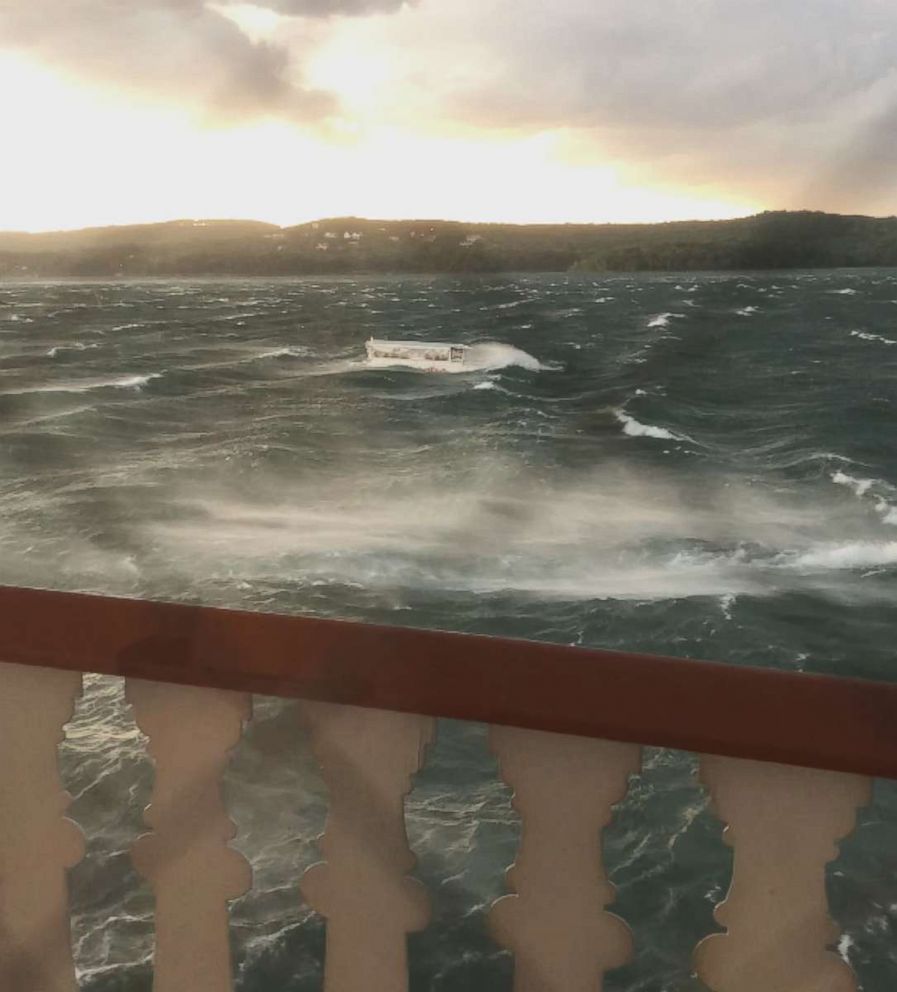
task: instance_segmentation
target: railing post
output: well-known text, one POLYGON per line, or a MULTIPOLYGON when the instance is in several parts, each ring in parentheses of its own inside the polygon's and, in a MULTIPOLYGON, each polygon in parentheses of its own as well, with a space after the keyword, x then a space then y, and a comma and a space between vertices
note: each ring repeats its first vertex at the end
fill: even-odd
POLYGON ((74 866, 83 856, 83 839, 76 825, 62 816, 71 799, 63 790, 59 774, 57 750, 81 687, 81 674, 6 664, 0 664, 0 988, 5 992, 73 992, 77 989, 72 954, 66 869, 74 866))
POLYGON ((839 933, 829 915, 825 884, 825 865, 837 855, 836 841, 853 831, 857 808, 871 799, 871 780, 849 774, 704 755, 700 775, 722 820, 728 824, 724 838, 734 849, 733 877, 729 894, 714 914, 728 932, 707 937, 695 951, 697 973, 714 992, 857 992, 852 970, 830 950, 839 933))
POLYGON ((407 842, 404 817, 404 798, 411 787, 411 777, 421 766, 425 747, 434 737, 435 720, 421 716, 318 703, 305 703, 302 708, 311 727, 314 748, 330 793, 329 815, 320 845, 326 861, 308 869, 300 887, 307 902, 327 919, 324 992, 402 992, 408 988, 407 933, 425 928, 429 916, 426 896, 421 885, 406 876, 416 862, 407 842))
POLYGON ((518 893, 499 900, 491 911, 491 928, 499 944, 515 952, 514 992, 600 992, 604 972, 627 962, 632 942, 627 925, 604 909, 613 899, 614 889, 605 876, 602 853, 602 828, 611 821, 612 805, 625 795, 628 777, 640 768, 639 746, 504 727, 492 727, 492 746, 499 760, 503 777, 515 790, 513 804, 522 817, 522 840, 516 864, 508 871, 509 884, 518 893))
POLYGON ((240 854, 227 846, 236 831, 226 812, 221 795, 221 779, 232 748, 239 742, 244 721, 250 717, 250 698, 244 694, 129 679, 126 692, 139 726, 149 738, 149 750, 156 764, 154 791, 144 819, 154 832, 137 839, 132 853, 136 870, 151 883, 156 899, 155 918, 154 992, 229 992, 232 986, 228 901, 245 893, 251 881, 248 865, 240 854))

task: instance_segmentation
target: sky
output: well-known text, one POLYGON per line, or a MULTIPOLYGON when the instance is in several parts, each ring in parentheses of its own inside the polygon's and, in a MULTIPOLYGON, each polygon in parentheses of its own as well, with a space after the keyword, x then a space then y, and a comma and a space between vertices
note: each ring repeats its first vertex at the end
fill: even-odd
POLYGON ((33 231, 186 218, 251 218, 287 225, 328 216, 421 217, 478 221, 555 222, 647 221, 741 216, 765 209, 816 209, 884 215, 897 214, 897 2, 886 0, 259 0, 258 5, 197 0, 3 0, 0 4, 0 229, 33 231))

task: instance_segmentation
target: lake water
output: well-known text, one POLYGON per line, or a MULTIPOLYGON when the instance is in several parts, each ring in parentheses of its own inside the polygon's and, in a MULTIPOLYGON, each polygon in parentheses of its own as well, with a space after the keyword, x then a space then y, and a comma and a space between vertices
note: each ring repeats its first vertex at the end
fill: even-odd
MULTIPOLYGON (((897 273, 886 271, 657 276, 505 276, 22 284, 0 286, 0 582, 331 616, 887 679, 897 676, 897 273), (474 345, 474 370, 449 376, 364 367, 364 340, 370 336, 446 340, 474 345)), ((410 941, 413 992, 510 989, 511 962, 485 935, 484 908, 505 890, 503 870, 513 859, 519 827, 479 726, 446 723, 408 802, 409 832, 435 906, 433 926, 410 941)), ((307 992, 320 987, 324 927, 298 896, 298 875, 314 860, 327 800, 292 704, 262 698, 228 776, 226 793, 257 883, 232 913, 240 992, 307 992)), ((644 769, 605 835, 608 867, 619 891, 615 909, 636 932, 637 959, 606 979, 610 992, 699 989, 688 977, 693 943, 713 929, 712 910, 727 886, 731 859, 686 755, 649 749, 644 769)), ((89 836, 89 856, 73 873, 76 951, 84 989, 95 992, 148 990, 151 902, 126 856, 151 788, 151 770, 116 681, 91 677, 62 753, 74 814, 89 836)), ((846 933, 838 946, 870 992, 889 992, 897 983, 897 787, 878 782, 874 800, 828 873, 831 905, 846 933)))

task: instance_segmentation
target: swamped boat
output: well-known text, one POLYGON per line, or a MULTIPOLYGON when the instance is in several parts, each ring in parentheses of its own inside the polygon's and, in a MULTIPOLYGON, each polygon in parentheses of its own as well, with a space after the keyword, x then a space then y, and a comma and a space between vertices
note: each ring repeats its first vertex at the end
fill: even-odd
POLYGON ((380 367, 401 366, 412 368, 421 371, 447 371, 456 372, 463 369, 468 350, 467 346, 449 343, 394 341, 370 338, 366 343, 368 364, 380 367))

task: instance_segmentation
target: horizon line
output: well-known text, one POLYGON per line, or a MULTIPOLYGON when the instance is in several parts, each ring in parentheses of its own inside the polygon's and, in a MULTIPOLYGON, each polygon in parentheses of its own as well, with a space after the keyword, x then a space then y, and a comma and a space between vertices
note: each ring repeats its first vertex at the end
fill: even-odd
POLYGON ((712 219, 686 218, 674 220, 641 221, 501 221, 463 220, 433 217, 369 217, 351 214, 326 216, 291 224, 280 224, 249 217, 173 217, 162 220, 90 225, 70 228, 32 229, 0 229, 0 235, 27 235, 35 237, 58 234, 73 234, 97 231, 157 227, 181 224, 191 224, 197 226, 225 224, 253 224, 283 231, 327 222, 352 220, 368 223, 434 223, 483 227, 645 227, 684 224, 716 224, 779 213, 805 213, 876 220, 895 219, 895 214, 877 215, 857 213, 845 213, 807 208, 769 208, 757 212, 712 219))

